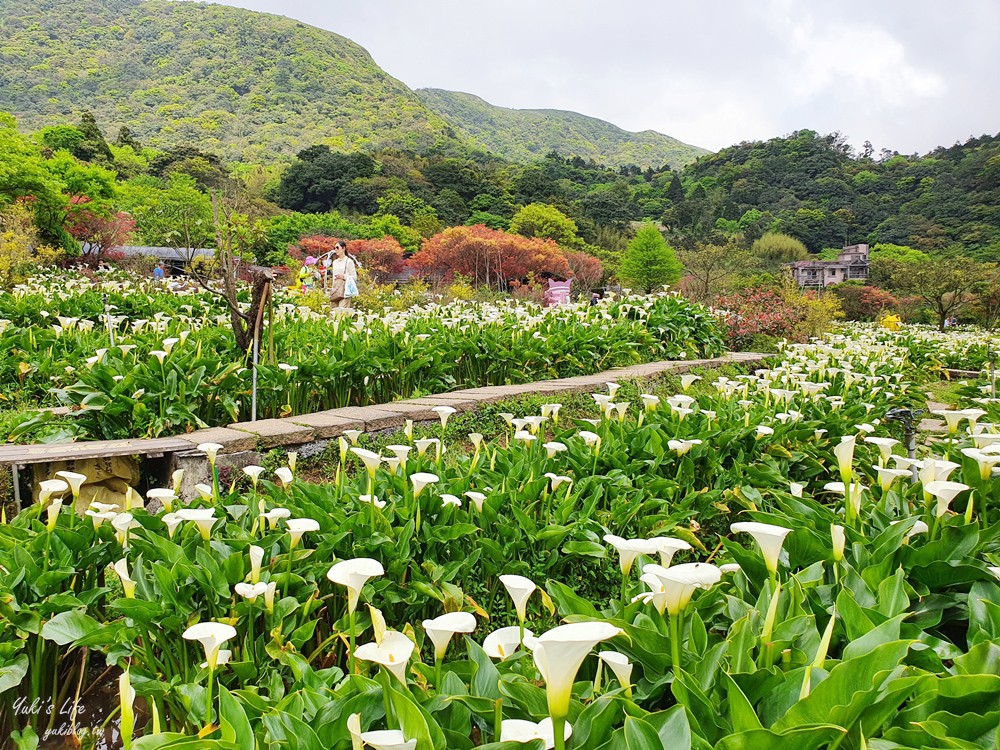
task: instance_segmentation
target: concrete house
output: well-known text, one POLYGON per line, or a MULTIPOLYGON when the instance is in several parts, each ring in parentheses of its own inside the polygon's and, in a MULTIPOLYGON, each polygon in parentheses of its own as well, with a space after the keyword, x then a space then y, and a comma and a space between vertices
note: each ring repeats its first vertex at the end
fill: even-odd
POLYGON ((805 260, 787 264, 797 284, 803 288, 820 288, 850 280, 866 280, 869 275, 869 249, 867 244, 857 244, 844 247, 836 260, 831 261, 805 260))

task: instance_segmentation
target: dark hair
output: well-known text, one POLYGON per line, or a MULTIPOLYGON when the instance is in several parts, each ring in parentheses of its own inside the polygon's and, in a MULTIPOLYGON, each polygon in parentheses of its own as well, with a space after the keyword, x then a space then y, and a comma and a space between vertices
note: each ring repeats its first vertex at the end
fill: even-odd
POLYGON ((334 249, 336 249, 342 247, 343 247, 346 252, 347 246, 346 242, 342 240, 338 240, 334 245, 334 249))

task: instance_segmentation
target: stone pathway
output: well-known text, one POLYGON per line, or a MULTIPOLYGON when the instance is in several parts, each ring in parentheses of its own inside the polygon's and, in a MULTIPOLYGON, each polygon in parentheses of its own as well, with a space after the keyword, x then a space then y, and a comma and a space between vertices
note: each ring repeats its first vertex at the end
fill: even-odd
MULTIPOLYGON (((932 416, 921 420, 918 426, 918 430, 922 432, 947 434, 947 427, 945 421, 932 416)), ((927 407, 928 413, 937 410, 947 410, 951 408, 949 405, 931 401, 927 401, 927 407)))
POLYGON ((180 494, 185 499, 196 495, 195 484, 209 481, 209 466, 204 453, 196 449, 199 444, 212 442, 222 446, 217 459, 220 470, 238 471, 248 464, 261 462, 261 451, 285 447, 322 448, 322 442, 354 430, 370 433, 402 427, 408 419, 417 423, 439 420, 432 407, 446 405, 465 412, 505 399, 543 393, 554 398, 562 394, 592 391, 611 381, 650 378, 667 373, 680 374, 696 368, 711 368, 734 364, 753 366, 773 355, 754 353, 731 353, 715 359, 663 361, 618 368, 590 375, 513 385, 471 388, 377 405, 347 407, 291 417, 244 422, 204 429, 174 437, 149 440, 103 441, 27 446, 6 446, 0 449, 0 464, 15 468, 27 464, 46 464, 85 457, 98 458, 115 455, 164 457, 157 471, 160 482, 167 482, 175 469, 185 469, 180 494))
POLYGON ((438 418, 432 407, 446 405, 461 411, 473 410, 480 406, 508 398, 541 393, 556 395, 563 393, 585 392, 617 379, 651 378, 664 373, 680 374, 699 367, 716 367, 732 364, 752 365, 762 362, 768 355, 756 353, 731 353, 719 358, 698 360, 660 361, 614 369, 592 375, 541 381, 524 384, 463 389, 434 395, 377 405, 347 407, 304 415, 231 424, 227 427, 208 428, 180 436, 194 446, 201 443, 214 442, 223 446, 220 454, 237 453, 258 448, 266 449, 304 444, 316 440, 336 437, 351 429, 370 433, 403 426, 407 418, 415 422, 434 421, 438 418))

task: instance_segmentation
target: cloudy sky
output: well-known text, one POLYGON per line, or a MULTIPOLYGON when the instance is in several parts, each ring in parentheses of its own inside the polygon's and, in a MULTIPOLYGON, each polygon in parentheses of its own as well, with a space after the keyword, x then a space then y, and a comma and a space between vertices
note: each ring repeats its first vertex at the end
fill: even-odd
POLYGON ((341 34, 364 46, 384 70, 413 88, 432 87, 468 92, 505 107, 566 109, 605 119, 630 131, 653 129, 713 150, 744 140, 765 139, 805 127, 822 132, 841 131, 857 146, 867 141, 905 153, 922 152, 976 135, 1000 132, 1000 97, 996 96, 1000 61, 1000 3, 995 0, 836 0, 690 0, 683 2, 656 0, 493 0, 226 0, 228 4, 285 15, 341 34))

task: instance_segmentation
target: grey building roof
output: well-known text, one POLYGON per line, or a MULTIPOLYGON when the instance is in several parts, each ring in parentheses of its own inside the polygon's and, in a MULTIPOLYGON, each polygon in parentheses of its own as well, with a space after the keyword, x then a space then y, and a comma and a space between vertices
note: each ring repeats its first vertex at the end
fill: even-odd
POLYGON ((129 257, 141 256, 154 257, 166 261, 187 262, 193 257, 213 257, 215 250, 210 248, 199 248, 191 250, 168 247, 140 246, 123 246, 115 249, 129 257))

